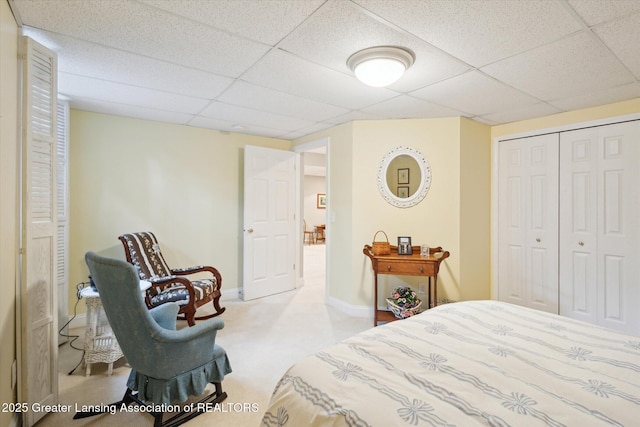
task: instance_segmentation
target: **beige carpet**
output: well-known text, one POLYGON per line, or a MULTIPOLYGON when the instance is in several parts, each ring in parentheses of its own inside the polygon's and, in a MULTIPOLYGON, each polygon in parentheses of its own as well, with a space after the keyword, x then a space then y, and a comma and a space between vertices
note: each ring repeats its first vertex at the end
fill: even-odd
MULTIPOLYGON (((267 406, 274 386, 287 369, 298 360, 333 343, 371 327, 371 319, 350 317, 324 304, 324 245, 305 245, 305 286, 297 290, 248 302, 236 300, 225 301, 226 311, 222 316, 225 321, 225 328, 218 333, 217 342, 227 351, 233 370, 224 380, 223 387, 229 397, 220 408, 222 411, 205 413, 185 424, 190 427, 207 426, 258 426, 267 406)), ((85 377, 82 367, 78 368, 73 375, 67 375, 80 360, 81 353, 65 345, 60 348, 59 365, 59 379, 60 403, 64 405, 103 404, 118 401, 124 393, 126 380, 130 370, 123 358, 115 364, 112 377, 106 376, 106 364, 93 364, 91 377, 85 377)), ((61 426, 105 426, 153 425, 152 417, 146 414, 125 413, 107 414, 82 420, 72 420, 73 412, 50 413, 36 425, 40 427, 61 426)), ((82 348, 82 340, 78 339, 74 345, 82 348)), ((82 335, 82 330, 73 331, 82 335)))

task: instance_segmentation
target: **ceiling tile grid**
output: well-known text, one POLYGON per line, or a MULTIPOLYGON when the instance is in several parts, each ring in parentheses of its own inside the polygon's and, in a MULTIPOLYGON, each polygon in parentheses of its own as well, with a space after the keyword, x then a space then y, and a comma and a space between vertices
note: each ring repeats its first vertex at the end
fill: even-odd
POLYGON ((623 0, 213 0, 9 0, 25 34, 59 53, 59 93, 69 99, 73 108, 105 113, 263 136, 293 139, 353 120, 366 120, 462 116, 493 125, 639 97, 640 89, 640 0, 623 0), (349 56, 357 51, 375 45, 399 45, 413 50, 416 61, 400 80, 387 88, 370 88, 359 82, 345 64, 349 56))
POLYGON ((580 29, 580 25, 555 1, 541 0, 510 1, 500 0, 463 1, 435 0, 431 1, 411 0, 404 1, 366 0, 355 0, 358 4, 401 27, 457 58, 475 67, 479 67, 550 42, 580 29))
POLYGON ((337 106, 326 104, 305 98, 299 97, 242 81, 238 81, 221 96, 217 98, 223 102, 287 116, 309 120, 317 120, 321 121, 344 114, 350 111, 349 109, 337 106))
POLYGON ((597 91, 634 81, 632 75, 609 50, 592 37, 589 31, 582 31, 551 44, 545 45, 484 67, 481 70, 497 79, 545 101, 579 95, 591 91, 597 91))

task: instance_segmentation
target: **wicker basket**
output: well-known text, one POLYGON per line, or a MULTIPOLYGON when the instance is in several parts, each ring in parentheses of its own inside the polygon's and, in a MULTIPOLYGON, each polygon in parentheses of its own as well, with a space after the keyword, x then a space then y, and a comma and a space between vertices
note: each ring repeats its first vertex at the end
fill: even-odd
POLYGON ((393 313, 396 318, 403 319, 418 314, 420 311, 422 301, 418 300, 416 305, 408 309, 403 306, 398 305, 393 299, 387 298, 387 306, 392 313, 393 313))
POLYGON ((379 229, 374 235, 372 245, 372 251, 373 255, 388 255, 391 253, 390 244, 387 236, 385 232, 379 229), (381 242, 376 241, 376 237, 379 233, 383 233, 386 239, 386 242, 380 241, 381 242))

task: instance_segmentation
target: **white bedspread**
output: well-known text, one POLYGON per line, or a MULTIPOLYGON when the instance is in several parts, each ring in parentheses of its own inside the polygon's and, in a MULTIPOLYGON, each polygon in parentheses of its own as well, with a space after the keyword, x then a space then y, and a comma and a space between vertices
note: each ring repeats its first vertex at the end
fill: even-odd
POLYGON ((289 369, 277 385, 263 420, 266 426, 453 426, 491 425, 496 426, 640 426, 640 337, 627 335, 570 319, 496 301, 474 301, 441 305, 414 317, 373 328, 306 358, 289 369))

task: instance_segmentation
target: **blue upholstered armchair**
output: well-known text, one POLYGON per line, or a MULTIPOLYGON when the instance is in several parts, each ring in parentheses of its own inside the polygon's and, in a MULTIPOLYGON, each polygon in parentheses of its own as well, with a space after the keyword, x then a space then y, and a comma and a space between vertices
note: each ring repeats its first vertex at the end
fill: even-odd
MULTIPOLYGON (((176 303, 163 304, 150 310, 145 305, 139 286, 139 278, 135 267, 124 261, 102 257, 89 251, 85 259, 100 296, 106 315, 117 340, 132 370, 127 383, 127 389, 122 400, 111 405, 134 404, 168 405, 186 401, 190 396, 202 396, 208 383, 215 384, 215 391, 204 398, 200 402, 217 403, 222 401, 228 396, 222 390, 221 383, 225 375, 232 371, 225 351, 215 343, 216 333, 225 326, 221 318, 208 319, 192 327, 176 330, 176 317, 179 307, 176 303)), ((163 413, 155 413, 155 426, 168 425, 174 426, 194 417, 199 413, 178 414, 162 423, 163 413)), ((84 418, 98 413, 77 413, 74 418, 84 418)))

